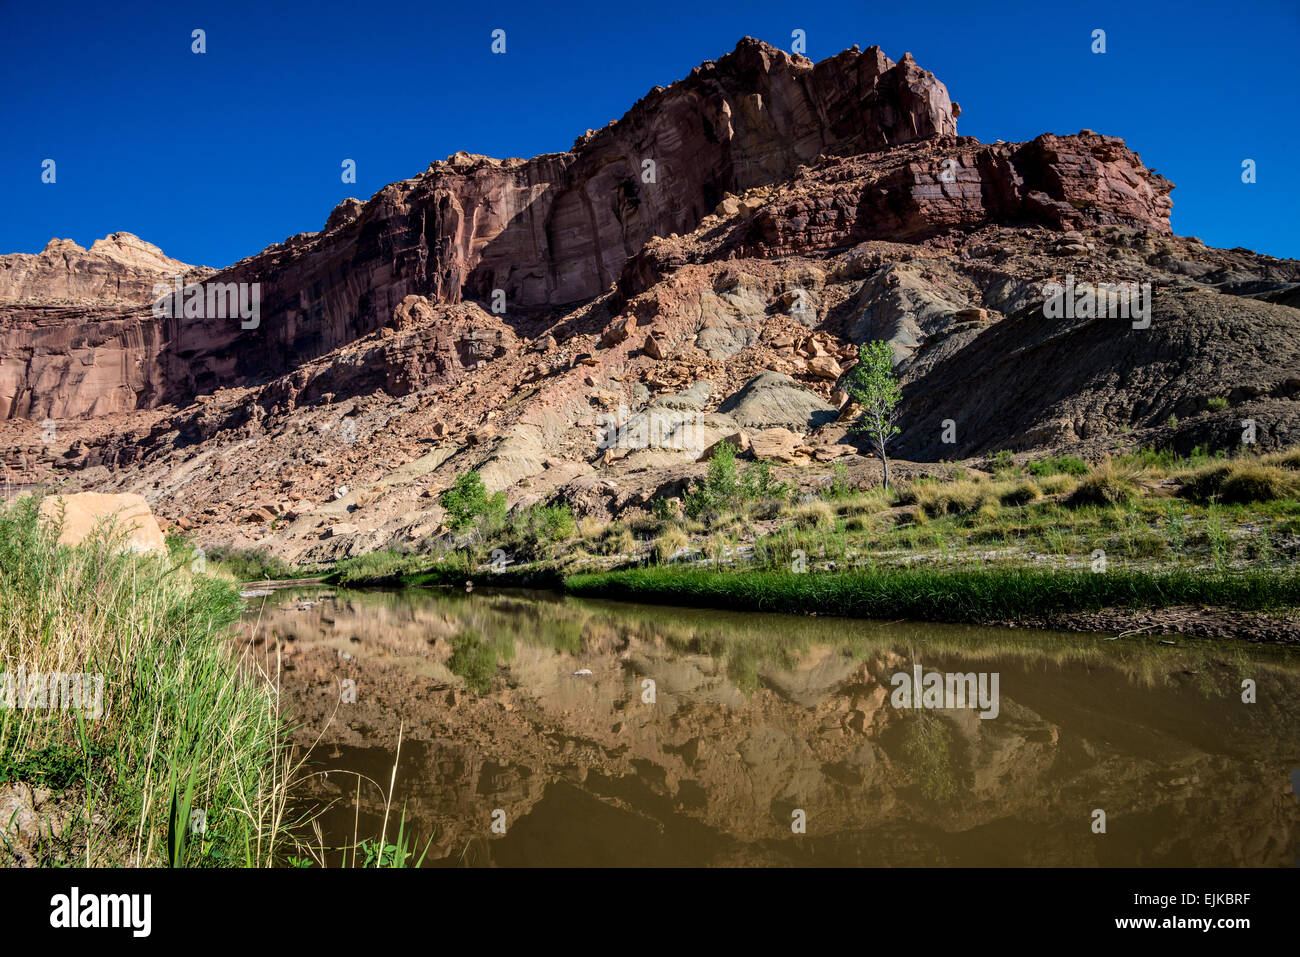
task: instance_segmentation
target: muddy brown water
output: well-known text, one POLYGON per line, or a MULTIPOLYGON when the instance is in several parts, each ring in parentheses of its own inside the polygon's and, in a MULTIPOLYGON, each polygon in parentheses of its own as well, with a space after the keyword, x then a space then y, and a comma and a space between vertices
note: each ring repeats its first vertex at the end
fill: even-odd
POLYGON ((305 760, 294 809, 317 820, 301 832, 336 867, 357 841, 403 831, 429 865, 771 865, 1296 866, 1300 845, 1300 656, 1293 651, 1183 639, 1117 639, 1111 636, 651 607, 517 591, 406 590, 394 592, 306 589, 251 601, 245 628, 268 661, 280 650, 284 704, 305 760), (904 695, 918 668, 946 683, 937 697, 904 695), (950 674, 952 691, 972 689, 972 701, 946 697, 950 674), (1246 683, 1253 683, 1255 702, 1242 701, 1246 683))

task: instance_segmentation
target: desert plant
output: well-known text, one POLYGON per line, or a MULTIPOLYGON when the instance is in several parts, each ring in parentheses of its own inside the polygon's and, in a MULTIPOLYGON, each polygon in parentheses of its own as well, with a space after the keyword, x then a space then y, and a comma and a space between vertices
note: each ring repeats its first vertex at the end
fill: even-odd
POLYGON ((1041 477, 1060 474, 1079 476, 1086 475, 1090 468, 1087 463, 1077 457, 1061 455, 1063 456, 1051 456, 1029 462, 1026 467, 1028 472, 1035 477, 1041 477))
POLYGON ((862 410, 851 430, 869 436, 883 467, 882 485, 885 489, 891 487, 887 447, 890 439, 900 431, 896 424, 897 407, 902 397, 901 387, 893 371, 893 350, 886 342, 877 340, 860 345, 858 363, 852 368, 844 382, 844 388, 862 410))
POLYGON ((1096 466, 1082 479, 1067 500, 1070 505, 1110 505, 1130 502, 1138 495, 1144 473, 1138 466, 1108 458, 1096 466))

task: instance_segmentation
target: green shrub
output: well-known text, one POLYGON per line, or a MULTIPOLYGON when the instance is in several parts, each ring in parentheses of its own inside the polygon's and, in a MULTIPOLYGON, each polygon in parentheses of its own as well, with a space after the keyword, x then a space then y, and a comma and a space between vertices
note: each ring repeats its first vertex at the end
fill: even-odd
POLYGON ((741 478, 741 493, 745 499, 762 502, 783 502, 789 500, 794 488, 791 484, 777 480, 773 477, 771 464, 767 462, 757 462, 745 468, 741 478))
POLYGON ((454 532, 464 531, 476 522, 480 517, 503 518, 505 511, 504 494, 499 492, 490 498, 478 471, 472 470, 457 477, 451 486, 440 495, 439 503, 447 514, 447 523, 454 532))
POLYGON ((826 497, 832 499, 839 499, 854 494, 856 490, 848 482, 848 467, 846 463, 836 461, 832 466, 832 474, 831 479, 824 492, 826 497))
POLYGON ((1089 470, 1088 464, 1080 458, 1065 455, 1044 458, 1027 463, 1027 469, 1032 476, 1039 477, 1061 474, 1076 476, 1081 476, 1087 474, 1089 470))
POLYGON ((1227 397, 1218 396, 1207 399, 1207 408, 1211 411, 1223 411, 1227 409, 1228 405, 1228 401, 1227 397))
POLYGON ((736 462, 737 447, 724 440, 718 443, 708 464, 705 476, 686 497, 685 504, 686 514, 693 519, 728 508, 739 498, 742 489, 736 462))

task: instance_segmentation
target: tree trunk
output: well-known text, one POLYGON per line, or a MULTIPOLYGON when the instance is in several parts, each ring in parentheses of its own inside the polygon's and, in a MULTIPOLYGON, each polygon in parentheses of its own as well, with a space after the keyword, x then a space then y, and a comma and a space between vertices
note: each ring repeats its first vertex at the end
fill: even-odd
POLYGON ((888 490, 890 486, 890 476, 888 460, 885 451, 883 447, 878 447, 878 454, 882 463, 883 471, 883 485, 884 489, 888 490))

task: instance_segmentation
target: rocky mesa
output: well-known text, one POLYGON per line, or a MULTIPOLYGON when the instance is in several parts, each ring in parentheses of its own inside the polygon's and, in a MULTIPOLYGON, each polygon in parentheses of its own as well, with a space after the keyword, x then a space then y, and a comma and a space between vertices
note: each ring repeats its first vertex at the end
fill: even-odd
POLYGON ((814 62, 749 38, 670 87, 653 89, 622 118, 578 138, 570 152, 503 161, 460 152, 364 201, 345 199, 318 232, 298 235, 214 274, 183 265, 124 233, 85 249, 54 243, 39 255, 0 259, 0 425, 9 480, 142 493, 158 513, 220 541, 253 542, 299 560, 325 560, 427 536, 442 525, 436 494, 471 467, 516 505, 562 497, 581 512, 614 515, 680 491, 721 437, 810 481, 830 461, 870 469, 846 434, 847 398, 839 384, 864 340, 889 341, 905 388, 898 450, 923 471, 927 464, 1008 449, 1098 450, 1119 436, 1182 446, 1229 441, 1244 416, 1256 420, 1263 448, 1300 438, 1300 264, 1172 235, 1170 184, 1115 137, 1089 131, 990 145, 957 134, 958 107, 943 84, 906 54, 896 63, 874 46, 814 62), (255 329, 223 316, 157 316, 152 284, 178 274, 188 282, 259 283, 262 309, 255 329), (1072 282, 1148 284, 1149 323, 1087 315, 1047 316, 1044 286, 1072 282), (1211 412, 1205 400, 1220 395, 1231 408, 1211 412), (946 421, 956 423, 955 443, 941 440, 946 421))

